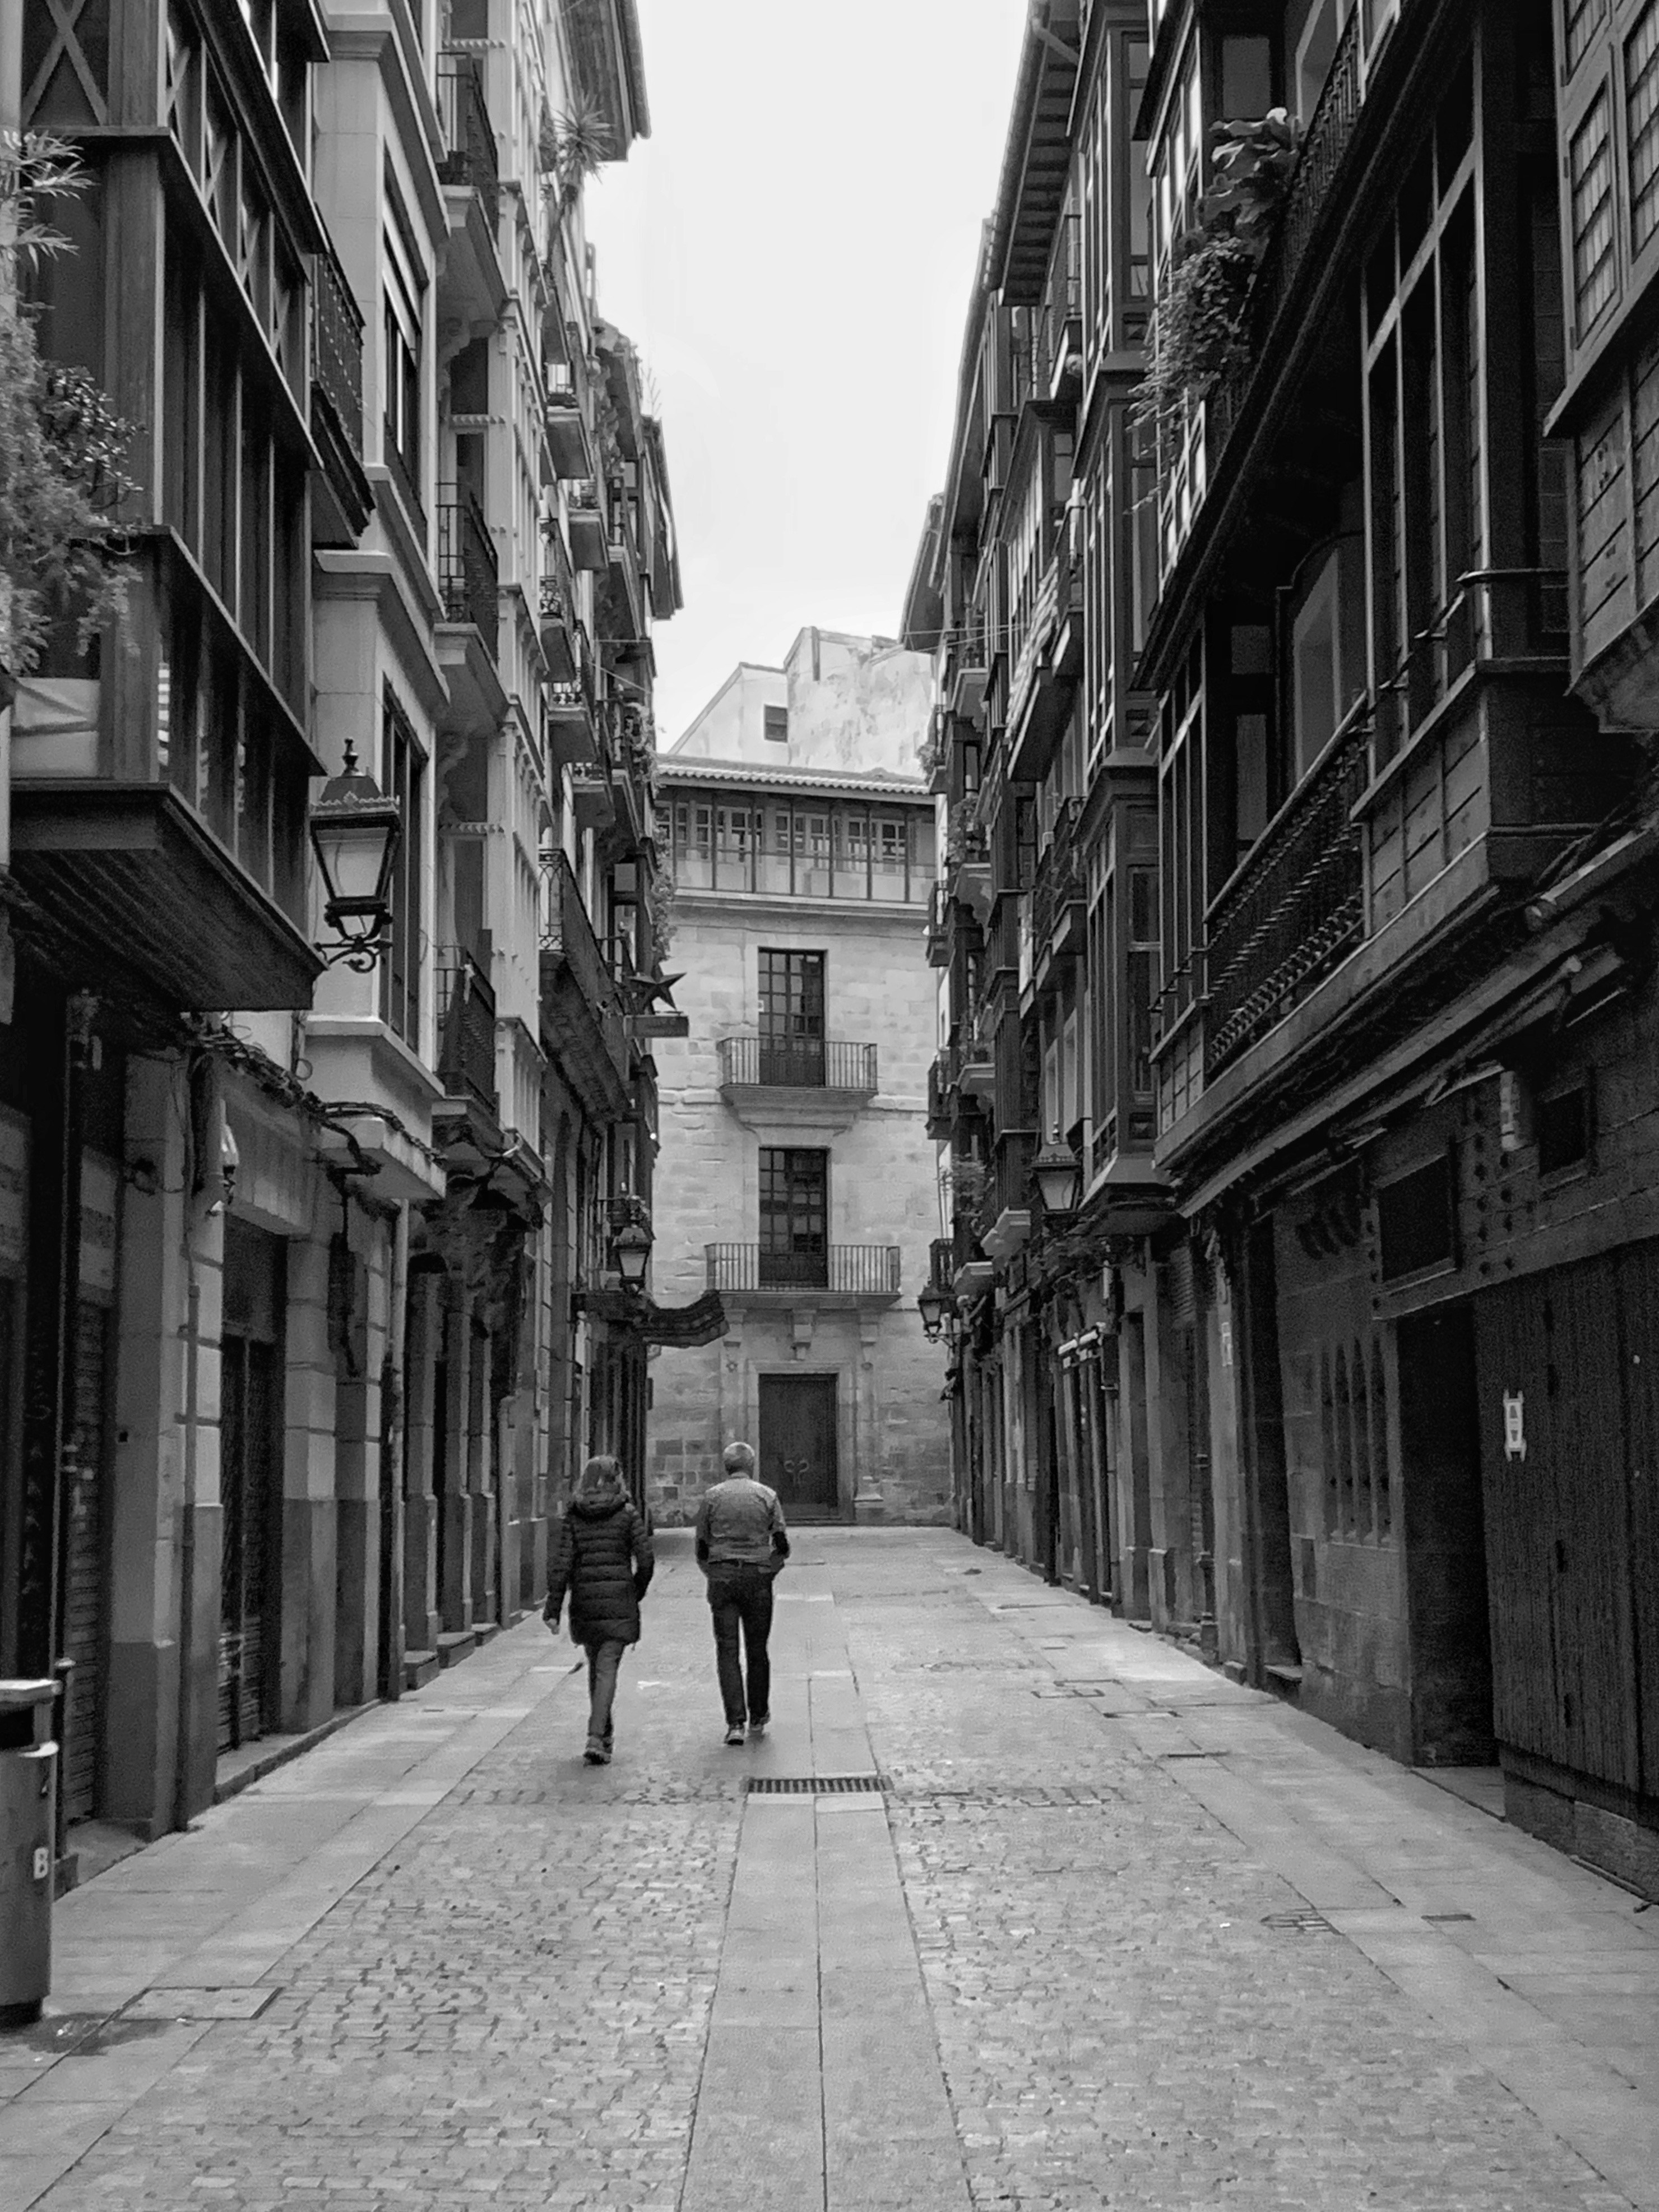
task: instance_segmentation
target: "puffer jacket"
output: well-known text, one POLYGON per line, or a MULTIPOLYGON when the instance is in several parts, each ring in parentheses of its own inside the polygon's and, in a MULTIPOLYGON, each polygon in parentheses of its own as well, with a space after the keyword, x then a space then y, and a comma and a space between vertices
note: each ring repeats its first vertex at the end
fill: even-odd
POLYGON ((640 1604, 654 1571, 654 1555, 648 1527, 628 1497, 614 1492, 574 1498, 559 1525, 543 1617, 555 1624, 568 1592, 571 1638, 577 1644, 615 1639, 632 1644, 641 1638, 640 1604))

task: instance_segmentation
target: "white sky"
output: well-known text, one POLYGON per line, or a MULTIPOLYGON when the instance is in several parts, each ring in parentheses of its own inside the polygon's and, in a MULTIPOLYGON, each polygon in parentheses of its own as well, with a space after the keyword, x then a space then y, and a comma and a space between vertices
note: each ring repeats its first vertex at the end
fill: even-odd
POLYGON ((602 312, 638 343, 664 424, 687 605, 657 632, 659 743, 671 744, 740 659, 776 663, 802 625, 896 635, 928 496, 943 483, 960 348, 983 219, 992 210, 1025 12, 1023 0, 846 0, 825 9, 799 0, 640 0, 653 136, 588 190, 602 312))

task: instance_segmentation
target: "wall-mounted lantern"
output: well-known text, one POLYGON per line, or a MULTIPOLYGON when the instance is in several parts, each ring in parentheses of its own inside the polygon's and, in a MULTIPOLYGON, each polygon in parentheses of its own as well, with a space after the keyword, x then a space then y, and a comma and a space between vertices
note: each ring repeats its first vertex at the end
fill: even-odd
POLYGON ((317 947, 328 966, 342 962, 359 973, 373 971, 386 950, 390 929, 392 876, 403 830, 398 802, 382 793, 372 777, 359 771, 354 745, 347 741, 342 775, 330 780, 311 809, 310 836, 324 887, 324 918, 337 941, 317 947))

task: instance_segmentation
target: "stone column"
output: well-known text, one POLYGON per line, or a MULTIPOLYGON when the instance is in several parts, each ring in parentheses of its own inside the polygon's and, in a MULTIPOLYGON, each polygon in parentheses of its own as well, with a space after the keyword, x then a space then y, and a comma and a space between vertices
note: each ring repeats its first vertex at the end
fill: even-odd
POLYGON ((154 1838, 212 1802, 216 1753, 217 1667, 222 1526, 218 1444, 222 1217, 206 1213, 213 1193, 191 1196, 183 1060, 134 1056, 128 1067, 112 1462, 109 1654, 103 1799, 105 1814, 154 1838))
POLYGON ((280 1727, 298 1733, 318 1725, 333 1711, 337 1581, 335 1468, 336 1464, 337 1382, 329 1310, 331 1223, 309 1237, 289 1241, 284 1340, 285 1378, 281 1580, 280 1727))
POLYGON ((860 1311, 858 1316, 859 1328, 858 1354, 853 1378, 856 1409, 852 1495, 854 1519, 861 1525, 884 1520, 885 1509, 878 1460, 881 1425, 876 1353, 881 1331, 882 1315, 878 1311, 860 1311))
POLYGON ((363 1312, 349 1319, 336 1392, 337 1607, 334 1696, 338 1705, 359 1705, 375 1696, 380 1611, 381 1372, 386 1349, 389 1233, 383 1220, 357 1216, 356 1221, 367 1264, 354 1267, 353 1297, 363 1299, 363 1312))

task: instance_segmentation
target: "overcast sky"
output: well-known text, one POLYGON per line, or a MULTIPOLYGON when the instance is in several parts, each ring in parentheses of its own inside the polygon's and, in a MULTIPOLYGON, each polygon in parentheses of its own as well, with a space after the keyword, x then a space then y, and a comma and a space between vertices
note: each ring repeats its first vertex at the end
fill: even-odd
POLYGON ((739 659, 777 662, 802 625, 894 635, 929 495, 941 486, 957 359, 983 221, 994 198, 1025 10, 1022 0, 845 0, 828 9, 790 0, 640 0, 653 135, 588 191, 603 312, 639 343, 665 428, 687 605, 657 632, 659 742, 671 744, 739 659))

